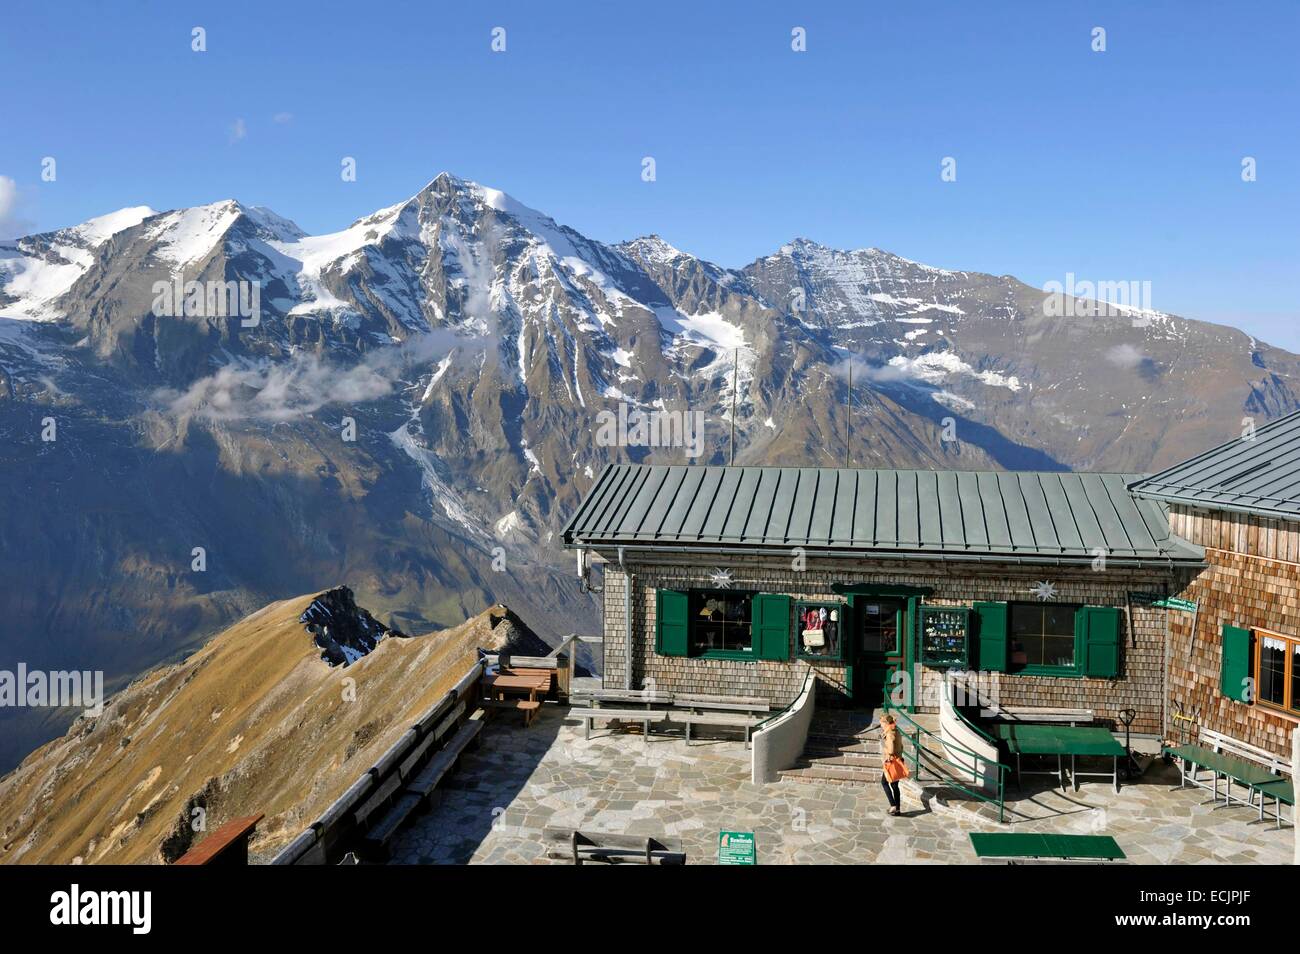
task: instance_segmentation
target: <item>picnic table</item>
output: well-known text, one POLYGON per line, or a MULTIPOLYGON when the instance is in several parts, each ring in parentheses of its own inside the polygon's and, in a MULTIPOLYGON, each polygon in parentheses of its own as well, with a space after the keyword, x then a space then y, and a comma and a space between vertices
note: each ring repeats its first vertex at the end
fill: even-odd
MULTIPOLYGON (((1225 806, 1232 803, 1232 784, 1234 780, 1251 789, 1281 781, 1281 777, 1269 768, 1258 763, 1219 752, 1197 745, 1169 747, 1165 751, 1180 758, 1185 765, 1192 765, 1194 774, 1197 766, 1210 770, 1213 776, 1213 798, 1217 803, 1218 793, 1218 779, 1221 774, 1225 779, 1225 806)), ((1180 772, 1180 789, 1187 780, 1186 772, 1180 772)))
POLYGON ((1026 833, 970 833, 970 840, 977 857, 981 859, 1003 859, 1011 863, 1017 858, 1098 861, 1115 861, 1127 858, 1112 836, 1026 833))
POLYGON ((1127 750, 1105 728, 1031 724, 995 724, 993 728, 996 735, 1016 758, 1017 783, 1019 787, 1022 774, 1058 775, 1062 791, 1066 791, 1065 756, 1070 758, 1070 777, 1077 792, 1079 777, 1111 777, 1116 792, 1120 791, 1119 774, 1119 760, 1127 755, 1127 750), (1057 772, 1022 772, 1022 755, 1056 756, 1058 763, 1057 772), (1112 757, 1114 769, 1109 773, 1080 773, 1077 769, 1077 756, 1112 757))
POLYGON ((519 672, 501 673, 486 677, 485 684, 494 698, 501 699, 507 694, 522 694, 527 696, 530 701, 537 701, 538 695, 549 692, 553 676, 553 672, 546 670, 540 670, 533 672, 523 673, 519 672))
POLYGON ((553 670, 517 670, 501 672, 485 677, 483 681, 489 697, 482 704, 485 709, 518 709, 524 713, 525 726, 529 726, 542 707, 540 696, 550 692, 554 676, 553 670), (506 695, 522 697, 507 700, 506 695))

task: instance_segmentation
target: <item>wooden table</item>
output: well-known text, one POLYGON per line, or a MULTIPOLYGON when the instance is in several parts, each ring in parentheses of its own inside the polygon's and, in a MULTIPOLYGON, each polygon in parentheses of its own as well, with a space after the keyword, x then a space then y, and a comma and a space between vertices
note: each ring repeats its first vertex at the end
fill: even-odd
POLYGON ((485 709, 502 708, 515 708, 523 711, 526 728, 530 725, 540 710, 541 704, 539 697, 550 693, 554 674, 551 670, 501 672, 483 679, 490 698, 483 705, 485 709), (508 693, 527 697, 513 702, 506 702, 505 697, 508 693))
POLYGON ((503 698, 506 693, 527 694, 529 701, 537 701, 539 695, 550 691, 552 672, 543 670, 536 673, 500 673, 489 677, 484 681, 494 698, 503 698))

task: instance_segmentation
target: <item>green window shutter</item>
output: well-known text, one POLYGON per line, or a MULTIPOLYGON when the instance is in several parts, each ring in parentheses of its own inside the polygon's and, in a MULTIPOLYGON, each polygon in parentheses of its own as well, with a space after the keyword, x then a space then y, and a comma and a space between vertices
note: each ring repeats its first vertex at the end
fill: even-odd
POLYGON ((660 655, 671 656, 687 656, 689 647, 688 624, 688 596, 686 592, 660 589, 657 592, 656 636, 656 650, 660 655))
POLYGON ((1008 659, 1008 608, 1005 602, 977 602, 974 606, 977 634, 971 645, 973 652, 972 666, 979 670, 995 672, 1006 672, 1008 659))
POLYGON ((791 599, 788 595, 758 594, 753 597, 751 621, 755 656, 759 659, 784 661, 790 659, 791 599))
POLYGON ((1120 636, 1120 610, 1114 607, 1083 606, 1076 613, 1076 630, 1081 638, 1081 649, 1083 657, 1083 673, 1087 676, 1101 678, 1117 678, 1119 674, 1120 636))
POLYGON ((1225 696, 1239 702, 1251 702, 1247 687, 1252 667, 1251 635, 1250 630, 1225 624, 1222 629, 1221 693, 1225 696))

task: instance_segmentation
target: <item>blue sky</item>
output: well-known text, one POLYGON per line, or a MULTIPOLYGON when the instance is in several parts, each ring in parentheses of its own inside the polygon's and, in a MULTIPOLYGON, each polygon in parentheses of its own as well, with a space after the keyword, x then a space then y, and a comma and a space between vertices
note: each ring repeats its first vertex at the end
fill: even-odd
POLYGON ((0 226, 11 232, 58 228, 129 204, 171 208, 230 198, 273 208, 311 232, 329 231, 408 196, 444 169, 494 186, 595 238, 613 241, 655 231, 679 247, 725 265, 742 265, 800 235, 840 248, 876 246, 934 265, 1015 275, 1037 286, 1051 280, 1151 281, 1153 307, 1234 325, 1300 351, 1300 77, 1294 53, 1300 4, 1127 3, 647 3, 19 3, 10 1, 0 28, 0 57, 6 77, 0 175, 13 181, 12 198, 0 198, 0 226), (343 156, 357 158, 357 182, 340 180, 343 156), (206 28, 208 52, 191 51, 192 27, 206 28), (807 52, 791 51, 791 28, 807 29, 807 52), (44 156, 57 158, 57 181, 40 180, 44 156), (642 157, 656 158, 657 181, 641 181, 642 157), (506 28, 506 53, 489 49, 495 26, 506 28), (957 159, 957 181, 941 182, 941 161, 957 159), (1240 179, 1245 156, 1257 159, 1257 182, 1240 179), (1106 28, 1106 53, 1090 49, 1095 26, 1106 28))

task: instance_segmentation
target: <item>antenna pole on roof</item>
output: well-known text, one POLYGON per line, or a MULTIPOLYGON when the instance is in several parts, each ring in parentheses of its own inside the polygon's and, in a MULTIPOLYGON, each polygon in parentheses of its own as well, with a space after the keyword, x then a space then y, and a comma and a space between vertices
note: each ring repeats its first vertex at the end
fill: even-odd
POLYGON ((852 352, 850 352, 848 370, 847 414, 847 422, 846 455, 845 460, 846 468, 850 466, 850 460, 852 429, 852 352))
POLYGON ((734 466, 735 450, 735 433, 736 401, 738 386, 738 372, 739 350, 738 348, 734 350, 733 373, 733 397, 731 413, 730 462, 734 466))

